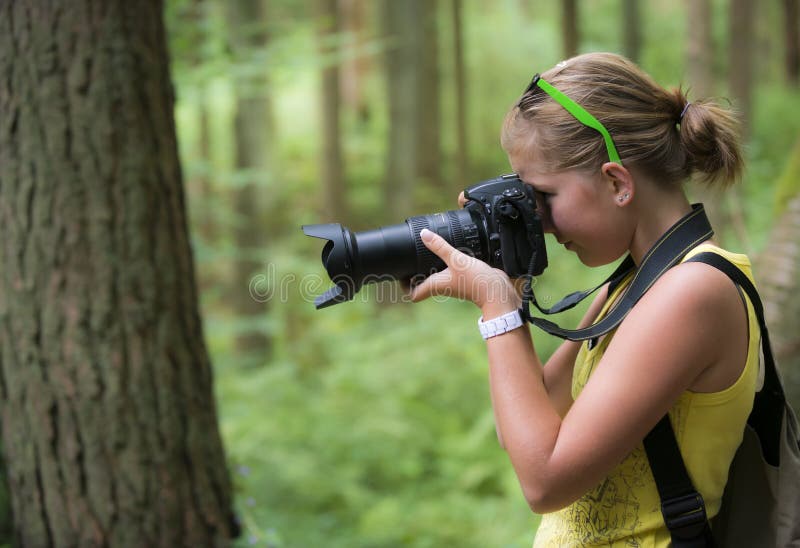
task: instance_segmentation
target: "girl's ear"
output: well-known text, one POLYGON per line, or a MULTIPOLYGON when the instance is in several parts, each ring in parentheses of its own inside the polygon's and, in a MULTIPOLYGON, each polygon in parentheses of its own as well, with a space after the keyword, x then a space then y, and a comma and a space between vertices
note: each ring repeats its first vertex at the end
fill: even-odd
POLYGON ((610 194, 618 206, 625 206, 632 200, 635 193, 635 182, 633 177, 629 170, 620 164, 615 162, 605 162, 601 168, 601 171, 607 184, 610 194))

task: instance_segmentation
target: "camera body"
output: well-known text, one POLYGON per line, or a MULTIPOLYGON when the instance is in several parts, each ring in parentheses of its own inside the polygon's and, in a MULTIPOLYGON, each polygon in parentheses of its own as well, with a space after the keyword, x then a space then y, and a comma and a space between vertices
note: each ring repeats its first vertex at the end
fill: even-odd
POLYGON ((464 191, 466 202, 463 208, 474 213, 483 225, 481 232, 487 239, 486 245, 487 257, 476 256, 494 267, 502 269, 512 278, 517 278, 529 273, 530 266, 533 275, 541 274, 547 265, 547 260, 541 220, 538 214, 535 193, 531 186, 523 183, 516 174, 509 174, 475 184, 464 191), (532 258, 535 262, 531 266, 532 258))
POLYGON ((419 235, 421 230, 426 228, 437 233, 457 249, 506 272, 510 277, 515 278, 528 274, 538 275, 547 267, 547 260, 541 220, 537 212, 535 192, 513 173, 477 183, 464 190, 466 201, 463 209, 407 218, 403 223, 355 233, 337 223, 302 226, 305 235, 328 240, 322 251, 322 262, 335 286, 314 300, 318 309, 352 299, 364 284, 392 279, 397 280, 426 276, 445 268, 444 263, 423 244, 419 235))

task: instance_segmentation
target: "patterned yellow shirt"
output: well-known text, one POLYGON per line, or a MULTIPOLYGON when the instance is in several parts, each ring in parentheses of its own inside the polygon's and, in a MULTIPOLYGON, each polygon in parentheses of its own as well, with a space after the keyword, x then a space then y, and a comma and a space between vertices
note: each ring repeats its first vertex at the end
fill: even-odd
MULTIPOLYGON (((625 547, 660 548, 669 546, 670 538, 661 515, 659 498, 643 445, 639 444, 601 483, 563 510, 543 515, 534 543, 534 548, 553 547, 625 547)), ((742 293, 747 308, 749 331, 749 345, 746 365, 740 377, 731 387, 716 393, 684 392, 669 413, 685 464, 694 485, 704 498, 709 519, 718 512, 730 464, 743 436, 745 423, 752 407, 758 373, 760 350, 760 330, 752 305, 747 297, 742 293)), ((572 399, 577 398, 600 360, 612 336, 612 331, 593 347, 588 343, 583 344, 575 362, 572 384, 572 399)), ((740 268, 752 281, 750 262, 746 256, 728 252, 709 244, 702 244, 689 253, 684 260, 702 252, 718 253, 740 268)), ((630 282, 628 278, 609 297, 598 318, 603 317, 630 282)))

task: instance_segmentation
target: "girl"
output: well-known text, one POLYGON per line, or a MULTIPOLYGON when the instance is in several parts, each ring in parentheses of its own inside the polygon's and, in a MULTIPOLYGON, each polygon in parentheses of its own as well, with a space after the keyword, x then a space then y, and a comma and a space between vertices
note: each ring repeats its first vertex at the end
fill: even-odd
MULTIPOLYGON (((644 436, 668 413, 691 480, 704 499, 709 519, 718 512, 727 474, 753 403, 758 366, 759 329, 751 304, 725 274, 703 263, 682 262, 662 275, 615 330, 591 343, 564 342, 543 366, 527 329, 515 328, 520 300, 506 274, 462 253, 431 232, 423 230, 422 241, 449 266, 412 289, 414 302, 436 295, 453 295, 473 301, 482 311, 481 323, 505 316, 504 329, 487 339, 491 393, 500 444, 508 453, 529 506, 543 517, 533 546, 669 546, 670 536, 661 514, 659 497, 642 444, 644 436)), ((614 54, 594 53, 572 58, 537 77, 505 118, 501 141, 514 171, 536 191, 545 230, 589 267, 605 265, 628 253, 638 265, 649 249, 675 223, 692 210, 682 186, 691 176, 709 183, 731 184, 740 176, 742 161, 736 120, 732 113, 707 100, 689 103, 681 90, 666 91, 630 61, 614 54)), ((609 291, 605 286, 590 306, 580 326, 587 326, 603 317, 631 279, 609 291)), ((752 278, 748 258, 725 251, 707 240, 685 257, 707 250, 723 255, 752 278)))

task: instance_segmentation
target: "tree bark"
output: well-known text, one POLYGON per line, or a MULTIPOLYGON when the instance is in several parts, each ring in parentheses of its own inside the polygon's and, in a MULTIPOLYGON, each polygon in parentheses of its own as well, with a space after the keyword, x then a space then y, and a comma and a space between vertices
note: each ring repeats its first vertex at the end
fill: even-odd
POLYGON ((3 442, 14 519, 15 547, 77 546, 211 546, 224 544, 236 531, 231 511, 231 487, 216 417, 210 361, 202 335, 173 116, 173 100, 160 2, 72 2, 4 2, 0 8, 0 215, 3 239, 0 249, 0 406, 3 442))

